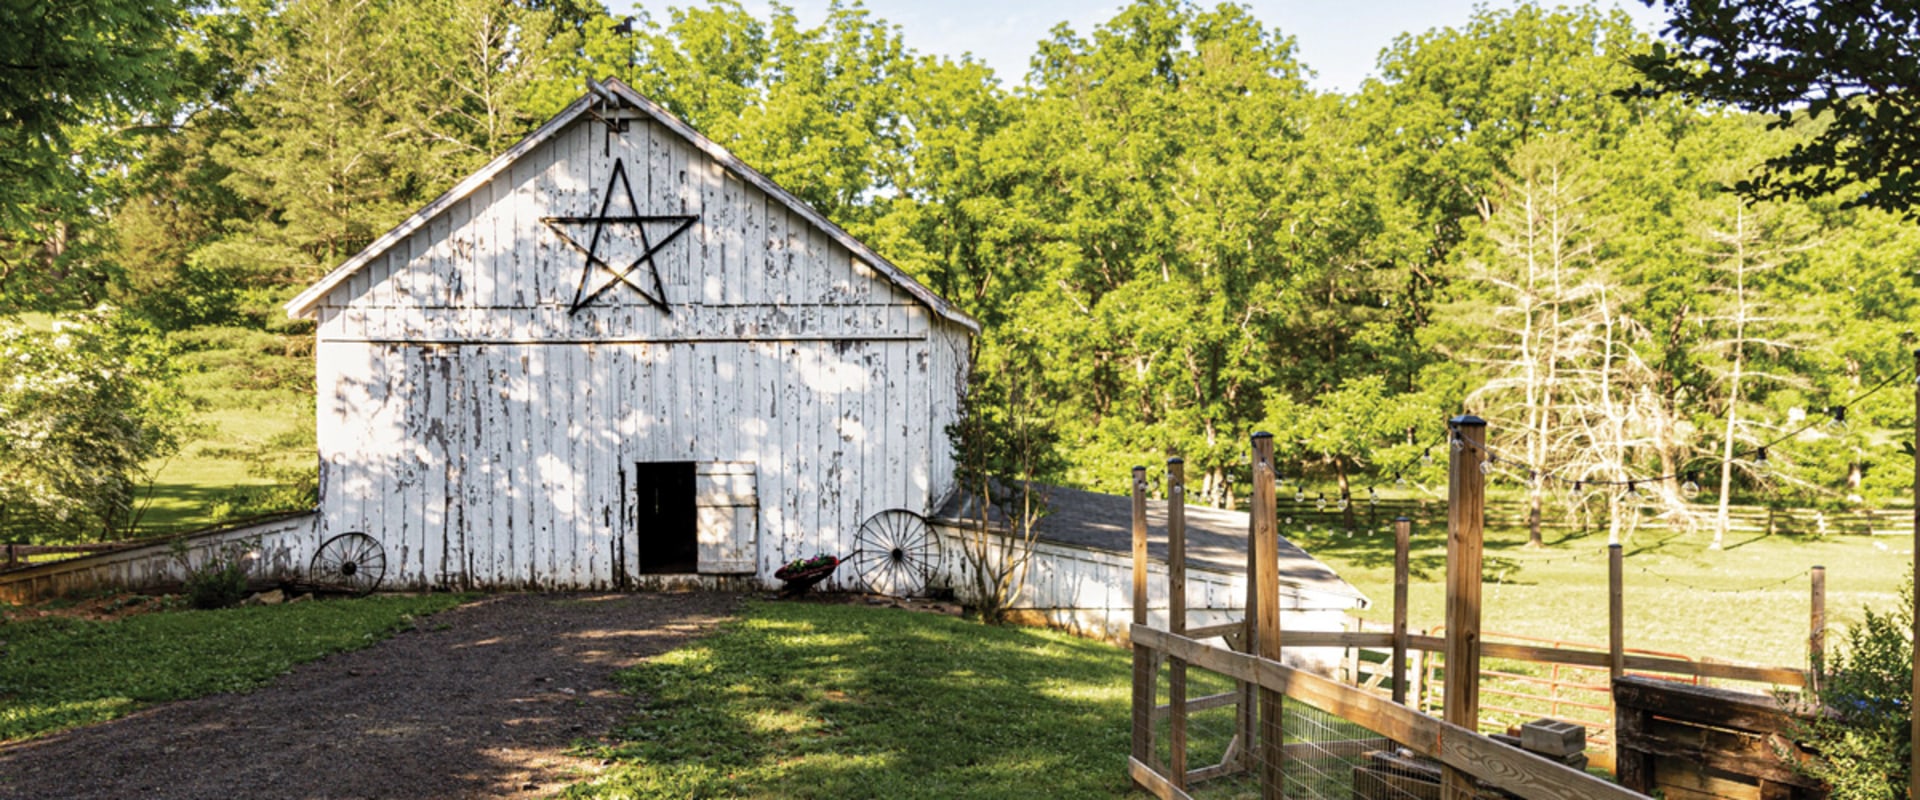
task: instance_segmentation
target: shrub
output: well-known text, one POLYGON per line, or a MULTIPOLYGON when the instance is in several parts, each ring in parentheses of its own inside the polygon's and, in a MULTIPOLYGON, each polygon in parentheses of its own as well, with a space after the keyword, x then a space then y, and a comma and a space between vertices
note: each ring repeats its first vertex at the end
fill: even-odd
POLYGON ((183 541, 175 541, 174 557, 187 571, 184 586, 185 593, 191 606, 198 609, 211 609, 228 607, 236 604, 246 597, 248 584, 250 554, 260 544, 257 539, 226 543, 212 553, 206 561, 196 567, 191 564, 183 541))
POLYGON ((1843 647, 1822 670, 1822 682, 1812 697, 1827 709, 1826 715, 1801 723, 1794 737, 1816 756, 1800 766, 1803 771, 1830 784, 1832 800, 1908 800, 1909 762, 1912 745, 1909 715, 1913 660, 1913 578, 1909 574, 1900 606, 1884 614, 1868 609, 1862 624, 1848 630, 1843 647))
POLYGON ((113 538, 131 529, 139 514, 137 487, 150 481, 147 464, 176 451, 185 409, 166 347, 151 331, 109 307, 55 317, 45 328, 11 318, 0 318, 0 534, 25 541, 113 538))

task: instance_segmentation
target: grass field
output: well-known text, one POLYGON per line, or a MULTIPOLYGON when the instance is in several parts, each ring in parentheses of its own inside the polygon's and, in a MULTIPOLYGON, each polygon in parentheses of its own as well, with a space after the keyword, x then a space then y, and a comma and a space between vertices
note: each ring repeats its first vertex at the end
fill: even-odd
MULTIPOLYGON (((1734 535, 1724 550, 1710 551, 1708 535, 1644 529, 1623 544, 1627 646, 1732 660, 1800 668, 1806 663, 1810 596, 1808 568, 1826 566, 1830 646, 1841 638, 1832 628, 1859 619, 1862 606, 1884 608, 1896 602, 1912 561, 1912 540, 1906 537, 1734 535)), ((1605 645, 1608 568, 1605 533, 1547 532, 1547 548, 1527 548, 1524 528, 1489 529, 1486 539, 1483 626, 1487 631, 1605 645)), ((1390 529, 1346 535, 1323 528, 1309 533, 1303 527, 1283 530, 1283 534, 1334 568, 1375 602, 1362 616, 1377 623, 1391 621, 1393 540, 1390 529)), ((1409 614, 1412 628, 1435 628, 1444 621, 1445 533, 1443 523, 1414 529, 1409 614)))
POLYGON ((17 740, 120 717, 148 704, 255 687, 306 661, 372 644, 422 616, 460 603, 461 596, 388 596, 206 611, 172 610, 135 615, 112 621, 51 617, 5 623, 0 638, 0 742, 17 740))
POLYGON ((207 526, 239 516, 298 508, 302 501, 294 477, 314 467, 312 358, 288 354, 284 336, 246 329, 209 327, 177 332, 169 338, 178 351, 176 363, 182 372, 182 387, 193 403, 189 431, 178 454, 148 465, 155 472, 151 495, 139 523, 140 534, 153 535, 207 526))
POLYGON ((703 797, 882 798, 1115 797, 1128 792, 1129 661, 1123 649, 1046 630, 989 627, 951 617, 862 607, 760 602, 715 635, 651 661, 623 675, 640 708, 605 755, 615 763, 603 777, 569 792, 576 798, 703 797))

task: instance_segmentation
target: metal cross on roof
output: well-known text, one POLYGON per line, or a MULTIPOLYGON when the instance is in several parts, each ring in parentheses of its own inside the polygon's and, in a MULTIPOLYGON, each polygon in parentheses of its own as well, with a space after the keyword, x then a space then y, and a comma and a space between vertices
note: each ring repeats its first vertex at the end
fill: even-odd
POLYGON ((654 255, 695 223, 699 217, 688 215, 636 215, 639 207, 635 202, 622 160, 616 159, 598 214, 584 217, 542 217, 541 221, 547 225, 569 245, 586 257, 570 312, 576 312, 617 284, 627 285, 661 311, 672 313, 666 302, 658 265, 654 261, 654 255), (616 268, 600 254, 602 244, 610 238, 609 226, 632 226, 642 246, 642 254, 623 268, 616 268), (609 216, 608 212, 615 196, 616 184, 625 197, 634 214, 609 216), (593 224, 593 231, 587 244, 583 245, 563 226, 593 224), (647 229, 650 224, 669 223, 673 226, 655 242, 647 229), (643 263, 647 268, 651 286, 636 281, 634 274, 643 263), (608 276, 596 287, 589 289, 590 284, 601 272, 608 276))

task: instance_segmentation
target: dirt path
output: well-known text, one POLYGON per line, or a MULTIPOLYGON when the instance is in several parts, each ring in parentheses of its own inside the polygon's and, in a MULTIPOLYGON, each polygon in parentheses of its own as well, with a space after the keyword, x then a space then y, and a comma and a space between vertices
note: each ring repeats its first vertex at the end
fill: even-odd
POLYGON ((243 695, 224 694, 162 705, 119 720, 0 749, 0 798, 519 798, 545 796, 595 770, 595 762, 566 755, 572 743, 605 735, 632 706, 612 682, 614 671, 678 646, 733 613, 738 597, 703 592, 619 595, 497 595, 423 619, 414 629, 369 648, 303 665, 265 687, 243 695))

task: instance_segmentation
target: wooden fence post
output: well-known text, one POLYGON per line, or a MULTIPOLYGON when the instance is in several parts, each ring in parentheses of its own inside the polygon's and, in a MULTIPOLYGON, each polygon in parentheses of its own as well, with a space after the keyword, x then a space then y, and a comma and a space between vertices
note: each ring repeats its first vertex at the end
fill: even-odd
POLYGON ((1619 680, 1624 673, 1624 623, 1623 550, 1619 542, 1608 545, 1609 559, 1609 662, 1610 683, 1619 680))
MULTIPOLYGON (((1450 444, 1446 621, 1446 675, 1443 708, 1444 721, 1478 731, 1479 662, 1483 553, 1484 487, 1485 477, 1478 464, 1491 458, 1486 448, 1486 421, 1472 415, 1462 415, 1449 421, 1453 440, 1450 444)), ((1472 800, 1477 791, 1471 775, 1449 766, 1442 773, 1442 800, 1472 800)))
POLYGON ((1407 702, 1406 680, 1408 640, 1408 590, 1410 567, 1410 538, 1411 520, 1405 516, 1399 516, 1394 521, 1395 540, 1393 630, 1393 640, 1391 662, 1392 698, 1395 703, 1403 704, 1407 702))
MULTIPOLYGON (((1255 654, 1264 659, 1279 661, 1282 655, 1281 628, 1279 616, 1278 539, 1273 441, 1270 433, 1260 432, 1253 435, 1252 478, 1250 532, 1256 599, 1255 654)), ((1258 739, 1262 797, 1266 800, 1281 800, 1284 796, 1282 762, 1284 737, 1282 693, 1263 687, 1259 691, 1260 734, 1258 739)))
POLYGON ((1807 687, 1818 692, 1824 666, 1825 636, 1825 610, 1826 578, 1824 566, 1816 565, 1810 569, 1810 624, 1807 687))
MULTIPOLYGON (((1152 713, 1157 702, 1157 690, 1153 654, 1135 641, 1133 646, 1133 687, 1132 742, 1133 757, 1143 764, 1153 764, 1152 713)), ((1133 624, 1144 625, 1148 620, 1146 485, 1146 467, 1137 465, 1132 472, 1133 624)))
MULTIPOLYGON (((1174 457, 1167 460, 1168 501, 1167 519, 1169 585, 1169 632, 1184 637, 1187 630, 1184 504, 1184 464, 1182 458, 1174 457)), ((1169 694, 1170 716, 1170 777, 1175 788, 1184 790, 1187 784, 1187 664, 1183 658, 1170 658, 1169 694)))

